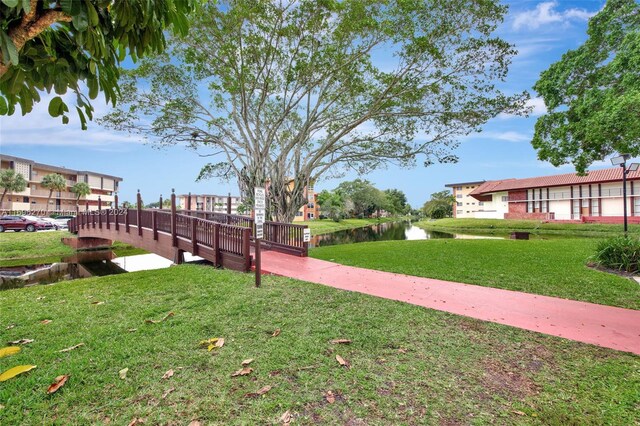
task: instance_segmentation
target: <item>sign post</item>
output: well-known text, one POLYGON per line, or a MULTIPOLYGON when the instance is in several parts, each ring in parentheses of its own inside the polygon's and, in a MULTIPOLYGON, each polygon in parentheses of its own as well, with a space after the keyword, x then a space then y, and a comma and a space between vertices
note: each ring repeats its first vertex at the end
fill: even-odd
POLYGON ((261 283, 261 240, 263 237, 263 226, 265 221, 266 209, 266 192, 265 188, 258 188, 257 186, 254 190, 254 211, 255 233, 255 283, 256 287, 260 287, 261 283))

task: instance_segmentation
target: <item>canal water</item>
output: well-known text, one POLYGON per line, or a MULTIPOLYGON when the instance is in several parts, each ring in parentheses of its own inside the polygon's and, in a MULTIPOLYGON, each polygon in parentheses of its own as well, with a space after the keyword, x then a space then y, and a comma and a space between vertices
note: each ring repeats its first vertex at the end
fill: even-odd
POLYGON ((312 236, 310 247, 318 247, 331 245, 378 241, 401 240, 451 239, 504 239, 504 237, 496 236, 462 234, 428 230, 417 227, 408 222, 387 222, 363 228, 359 228, 341 231, 320 235, 312 236))

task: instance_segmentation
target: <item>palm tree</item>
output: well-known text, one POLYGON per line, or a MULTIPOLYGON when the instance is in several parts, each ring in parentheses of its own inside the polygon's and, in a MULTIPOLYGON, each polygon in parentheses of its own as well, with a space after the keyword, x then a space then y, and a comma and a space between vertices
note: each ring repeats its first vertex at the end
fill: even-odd
POLYGON ((5 196, 9 192, 21 192, 25 190, 27 186, 27 182, 22 174, 16 173, 13 169, 8 169, 0 172, 0 188, 4 190, 0 199, 0 206, 1 206, 5 196))
POLYGON ((79 200, 80 198, 88 195, 91 194, 91 190, 88 184, 84 182, 76 182, 78 183, 74 184, 70 191, 76 195, 76 207, 79 207, 79 200))
POLYGON ((41 186, 45 188, 50 190, 47 202, 46 208, 46 212, 48 212, 50 200, 54 191, 58 192, 63 191, 66 187, 66 182, 65 178, 61 175, 56 173, 52 173, 44 176, 41 182, 41 186))

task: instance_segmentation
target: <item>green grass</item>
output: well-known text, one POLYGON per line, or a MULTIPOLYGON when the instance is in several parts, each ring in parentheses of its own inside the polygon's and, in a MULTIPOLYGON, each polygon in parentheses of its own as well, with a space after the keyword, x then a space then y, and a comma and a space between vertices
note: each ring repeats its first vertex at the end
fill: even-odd
MULTIPOLYGON (((14 232, 10 232, 0 233, 0 267, 5 267, 40 264, 47 264, 57 262, 63 257, 72 255, 75 251, 70 247, 63 244, 60 240, 65 237, 73 237, 71 233, 64 231, 53 231, 51 232, 38 232, 30 233, 22 232, 18 233, 14 232)), ((117 256, 128 256, 147 253, 143 250, 117 241, 112 244, 112 249, 117 256)))
MULTIPOLYGON (((413 224, 424 229, 447 232, 456 231, 465 231, 475 233, 485 233, 506 234, 515 231, 525 231, 545 235, 570 235, 588 237, 604 237, 621 234, 623 229, 622 224, 602 224, 547 222, 531 220, 473 219, 458 219, 449 218, 431 221, 425 220, 413 224)), ((640 225, 628 225, 628 233, 640 235, 640 225)))
POLYGON ((2 341, 26 338, 35 339, 16 355, 0 359, 0 371, 21 364, 37 364, 37 369, 0 384, 0 424, 49 425, 125 424, 137 417, 145 419, 145 424, 186 424, 196 419, 206 424, 275 424, 287 409, 293 414, 293 424, 557 424, 597 424, 630 425, 637 421, 640 358, 632 355, 387 300, 278 277, 264 276, 262 289, 255 289, 252 276, 203 266, 185 265, 160 271, 149 271, 0 292, 2 341), (213 337, 225 337, 225 346, 211 353, 199 347, 199 340, 213 337), (69 382, 58 392, 47 397, 46 388, 60 374, 70 374, 69 382), (246 377, 230 377, 246 358, 253 358, 253 373, 246 377), (272 390, 257 399, 244 396, 269 384, 272 390), (159 324, 145 324, 145 319, 159 319, 171 311, 176 315, 159 324), (350 369, 340 367, 335 359, 337 353, 352 363, 350 369), (333 338, 353 339, 351 346, 330 344, 333 338), (58 351, 82 342, 86 345, 65 354, 58 351), (330 390, 335 396, 335 403, 329 404, 323 395, 330 390), (172 368, 176 374, 166 381, 160 378, 172 368), (124 368, 130 369, 124 381, 117 373, 124 368), (282 329, 278 337, 270 337, 275 329, 282 329), (47 325, 39 323, 46 318, 53 321, 47 325), (175 389, 163 399, 163 392, 175 389))
POLYGON ((381 223, 398 220, 395 218, 371 218, 369 219, 344 219, 338 222, 328 219, 317 220, 301 222, 297 222, 296 224, 308 225, 312 235, 317 235, 330 233, 338 231, 351 229, 360 228, 381 223))
POLYGON ((595 253, 598 240, 591 239, 514 240, 449 240, 391 241, 320 247, 310 251, 311 256, 348 265, 418 276, 506 289, 635 309, 640 309, 640 285, 630 279, 590 269, 585 265, 588 258, 595 253))

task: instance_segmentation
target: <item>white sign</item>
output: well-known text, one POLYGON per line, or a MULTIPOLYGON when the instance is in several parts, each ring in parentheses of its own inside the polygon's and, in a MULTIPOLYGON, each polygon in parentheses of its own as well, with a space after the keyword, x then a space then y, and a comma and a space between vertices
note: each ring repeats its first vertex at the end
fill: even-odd
POLYGON ((262 239, 263 237, 263 226, 261 225, 256 225, 256 231, 255 238, 258 239, 262 239))
POLYGON ((266 192, 265 188, 254 187, 254 207, 256 210, 261 209, 263 210, 266 209, 266 192))
POLYGON ((311 240, 311 233, 310 229, 306 228, 305 228, 303 232, 303 242, 310 242, 311 240))
POLYGON ((264 209, 260 209, 256 208, 254 216, 256 225, 260 225, 261 226, 264 224, 266 215, 264 209))

